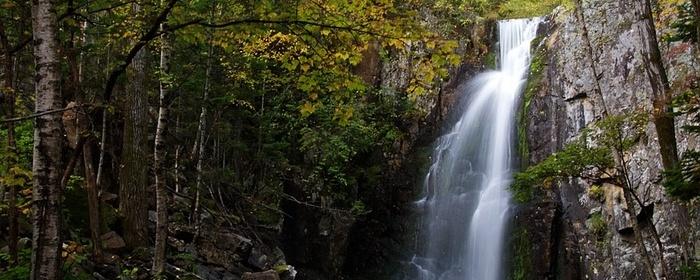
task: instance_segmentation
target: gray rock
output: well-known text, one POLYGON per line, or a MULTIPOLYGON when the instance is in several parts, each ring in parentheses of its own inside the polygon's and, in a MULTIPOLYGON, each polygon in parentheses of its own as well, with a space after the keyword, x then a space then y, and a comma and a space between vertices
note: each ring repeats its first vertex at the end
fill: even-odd
POLYGON ((267 255, 264 254, 258 247, 254 247, 251 252, 249 257, 248 258, 248 264, 249 264, 255 268, 262 270, 269 268, 270 263, 267 255))
MULTIPOLYGON (((583 129, 604 117, 604 111, 611 115, 635 112, 651 112, 651 90, 640 49, 642 40, 636 28, 640 23, 640 18, 631 11, 637 3, 633 1, 586 0, 582 2, 584 22, 574 12, 558 9, 552 17, 545 39, 545 67, 539 91, 535 92, 527 112, 527 142, 530 150, 528 163, 536 164, 577 137, 583 129), (589 53, 583 31, 585 23, 592 49, 589 53)), ((630 215, 619 187, 606 184, 604 204, 587 198, 585 192, 592 183, 581 180, 575 180, 570 183, 562 183, 556 191, 561 201, 561 214, 558 222, 562 227, 553 239, 565 245, 558 252, 559 263, 571 263, 565 267, 582 267, 582 276, 563 271, 564 279, 584 278, 593 279, 648 279, 641 259, 631 236, 631 222, 635 215, 630 215), (599 210, 607 222, 611 223, 610 232, 601 240, 587 232, 585 225, 586 214, 599 210)), ((650 123, 641 138, 626 154, 627 166, 637 193, 646 205, 655 205, 651 216, 664 246, 664 260, 670 264, 679 263, 688 242, 679 236, 685 235, 678 204, 666 195, 658 180, 662 167, 655 127, 650 123)), ((698 77, 698 58, 693 55, 692 47, 681 43, 662 43, 662 53, 672 85, 680 83, 689 77, 698 77)), ((677 129, 679 150, 698 146, 698 138, 677 129)), ((651 254, 657 275, 661 272, 659 254, 651 254)), ((689 228, 698 228, 698 220, 694 217, 689 228)), ((687 237, 698 244, 698 235, 687 237)), ((649 237, 647 248, 655 248, 649 237)), ((669 31, 660 26, 659 35, 669 31)), ((679 119, 679 126, 687 120, 679 119)))
POLYGON ((267 270, 269 271, 253 273, 247 272, 243 274, 242 279, 243 280, 280 280, 279 275, 273 270, 267 270))
POLYGON ((100 237, 101 239, 102 245, 105 250, 112 251, 114 252, 119 251, 125 248, 126 246, 125 242, 122 237, 117 234, 116 232, 112 231, 109 232, 104 234, 100 237))
POLYGON ((243 261, 247 260, 251 252, 252 244, 251 240, 237 234, 230 232, 202 232, 202 237, 198 238, 194 247, 197 256, 201 258, 207 263, 216 265, 220 267, 231 268, 236 266, 243 261))

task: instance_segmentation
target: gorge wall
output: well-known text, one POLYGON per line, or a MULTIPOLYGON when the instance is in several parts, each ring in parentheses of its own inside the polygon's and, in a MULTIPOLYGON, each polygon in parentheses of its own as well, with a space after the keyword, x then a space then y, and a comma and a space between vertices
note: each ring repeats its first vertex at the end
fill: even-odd
MULTIPOLYGON (((524 165, 532 165, 540 162, 580 135, 583 129, 604 118, 605 114, 614 115, 652 111, 651 89, 641 50, 642 40, 637 28, 642 18, 634 13, 636 1, 583 0, 581 10, 557 8, 540 29, 540 39, 533 44, 534 57, 525 98, 521 123, 524 165)), ((539 188, 532 199, 517 210, 511 243, 514 255, 511 270, 515 279, 655 279, 648 274, 635 243, 629 215, 621 187, 602 178, 562 180, 549 188, 539 188)), ((695 244, 699 244, 697 210, 697 204, 685 205, 666 195, 660 179, 663 170, 657 137, 653 123, 649 122, 643 134, 624 155, 628 163, 630 176, 635 183, 636 192, 647 207, 635 216, 650 215, 655 226, 664 250, 660 253, 652 237, 645 233, 646 246, 658 278, 661 271, 661 257, 674 270, 691 258, 696 259, 695 244)), ((660 40, 662 54, 672 88, 676 92, 681 92, 698 79, 699 64, 693 44, 680 42, 671 43, 660 40)), ((680 129, 686 120, 676 118, 677 136, 679 152, 699 145, 698 139, 680 129)), ((659 0, 658 7, 660 17, 656 18, 658 37, 662 39, 669 30, 668 10, 676 7, 659 0)), ((678 271, 669 271, 667 279, 676 279, 678 271)))

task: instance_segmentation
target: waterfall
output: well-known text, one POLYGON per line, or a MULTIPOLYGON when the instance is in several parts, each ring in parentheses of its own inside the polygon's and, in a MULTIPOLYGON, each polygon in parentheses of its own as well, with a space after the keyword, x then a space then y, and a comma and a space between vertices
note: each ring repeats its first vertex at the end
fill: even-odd
POLYGON ((503 257, 505 232, 509 218, 510 196, 508 188, 512 179, 516 105, 529 68, 531 40, 536 36, 536 30, 541 20, 537 18, 499 21, 500 69, 480 74, 468 83, 466 100, 462 115, 450 132, 437 139, 432 155, 432 163, 424 180, 424 197, 415 203, 423 212, 421 247, 410 263, 414 272, 408 279, 427 280, 487 280, 504 278, 503 257))

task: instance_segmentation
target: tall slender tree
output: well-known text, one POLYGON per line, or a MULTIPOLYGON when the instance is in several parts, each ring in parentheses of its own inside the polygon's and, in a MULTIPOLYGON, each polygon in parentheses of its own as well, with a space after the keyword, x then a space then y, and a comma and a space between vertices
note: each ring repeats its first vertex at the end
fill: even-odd
MULTIPOLYGON (((2 20, 0 20, 0 43, 3 50, 4 59, 3 63, 4 89, 0 89, 5 93, 5 115, 8 119, 14 117, 15 105, 14 72, 15 64, 14 56, 12 52, 12 47, 9 41, 7 32, 2 20)), ((8 210, 9 226, 8 247, 12 264, 16 266, 18 259, 18 235, 17 186, 14 184, 9 184, 8 210)), ((9 168, 13 167, 16 162, 17 150, 15 138, 15 126, 14 122, 7 122, 7 148, 5 162, 9 168)))
MULTIPOLYGON (((165 139, 169 109, 168 100, 171 82, 169 77, 170 51, 170 42, 168 34, 164 33, 161 37, 160 68, 160 80, 159 109, 155 136, 154 151, 154 163, 156 202, 156 211, 157 215, 155 241, 155 248, 152 271, 154 275, 161 276, 164 270, 166 249, 168 216, 167 213, 167 203, 168 197, 165 172, 163 163, 165 158, 165 139)), ((161 24, 161 31, 167 30, 166 24, 161 24)))
POLYGON ((637 27, 642 40, 641 45, 645 68, 652 90, 652 96, 653 110, 652 115, 658 137, 663 167, 668 170, 676 166, 678 162, 677 144, 676 143, 674 119, 670 112, 671 93, 669 81, 666 73, 658 43, 652 8, 650 0, 639 0, 636 6, 636 12, 641 20, 637 27))
POLYGON ((695 23, 696 33, 696 44, 700 50, 700 0, 692 0, 692 4, 694 12, 695 23))
MULTIPOLYGON (((59 114, 49 113, 37 116, 34 133, 33 163, 32 168, 34 178, 33 183, 32 222, 33 227, 31 269, 30 280, 46 280, 61 279, 60 271, 61 261, 60 255, 61 251, 61 202, 62 192, 60 184, 61 178, 62 138, 61 119, 59 114)), ((58 53, 57 33, 57 6, 55 0, 32 0, 32 23, 34 47, 35 64, 35 112, 39 114, 62 108, 60 90, 60 65, 58 53)))
POLYGON ((211 34, 208 34, 208 45, 207 54, 205 75, 202 104, 201 106, 197 132, 198 138, 195 142, 197 145, 196 149, 197 151, 196 177, 195 188, 195 195, 194 206, 192 212, 192 219, 198 234, 199 226, 199 216, 201 205, 201 198, 202 178, 203 164, 205 153, 205 144, 207 137, 205 136, 206 120, 208 112, 207 107, 207 102, 209 98, 211 72, 213 49, 211 34))

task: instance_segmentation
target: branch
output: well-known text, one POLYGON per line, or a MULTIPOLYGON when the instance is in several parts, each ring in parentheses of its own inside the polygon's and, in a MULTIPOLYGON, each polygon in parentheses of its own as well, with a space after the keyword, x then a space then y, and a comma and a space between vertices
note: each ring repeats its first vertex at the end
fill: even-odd
POLYGON ((0 123, 5 123, 16 122, 25 120, 32 119, 42 116, 56 113, 60 113, 66 111, 73 110, 81 107, 83 106, 76 106, 72 107, 68 107, 64 108, 45 111, 21 117, 12 118, 6 119, 1 120, 0 123))
POLYGON ((103 95, 104 102, 107 103, 110 99, 120 75, 124 73, 140 50, 152 40, 156 38, 160 35, 159 29, 161 24, 165 21, 177 2, 179 0, 169 0, 165 8, 156 18, 147 32, 143 34, 137 43, 131 48, 126 57, 109 75, 103 95))
POLYGON ((162 33, 175 31, 189 26, 196 25, 209 28, 224 28, 237 25, 252 24, 262 24, 285 25, 307 25, 332 29, 341 30, 371 35, 379 37, 394 39, 401 39, 372 31, 370 30, 362 29, 349 26, 341 26, 323 23, 304 20, 275 20, 253 19, 245 19, 219 23, 209 23, 204 19, 201 18, 174 25, 161 32, 162 33))
POLYGON ((290 195, 283 193, 280 195, 285 199, 294 203, 305 206, 318 209, 323 211, 324 210, 329 212, 346 213, 350 213, 350 211, 348 210, 334 208, 317 205, 303 201, 301 201, 290 195))
POLYGON ((74 154, 64 172, 61 181, 61 185, 62 189, 65 189, 68 181, 73 172, 74 169, 82 153, 82 147, 85 143, 86 139, 80 135, 78 136, 78 141, 75 150, 74 154))
POLYGON ((129 51, 126 57, 119 66, 116 67, 109 75, 103 96, 104 101, 109 102, 118 78, 124 73, 138 52, 152 40, 163 34, 173 32, 186 27, 194 25, 210 28, 223 28, 236 25, 253 24, 297 25, 307 25, 366 34, 381 37, 393 39, 401 39, 372 31, 356 28, 349 26, 339 26, 323 23, 304 20, 276 20, 248 19, 238 20, 220 23, 208 23, 205 19, 201 18, 196 19, 186 22, 169 26, 159 32, 159 25, 165 21, 177 2, 177 0, 170 0, 163 11, 157 17, 150 28, 129 51))

